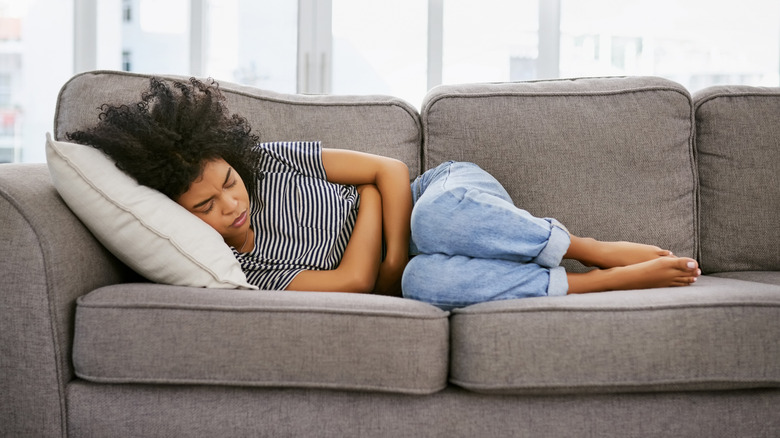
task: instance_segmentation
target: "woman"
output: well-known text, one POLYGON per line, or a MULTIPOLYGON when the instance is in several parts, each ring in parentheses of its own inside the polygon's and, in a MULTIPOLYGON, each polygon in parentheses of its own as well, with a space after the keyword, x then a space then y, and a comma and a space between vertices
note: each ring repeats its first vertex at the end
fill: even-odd
POLYGON ((572 235, 555 219, 541 219, 515 207, 505 190, 493 177, 471 163, 446 162, 420 176, 410 186, 408 168, 397 160, 359 152, 322 148, 315 142, 259 143, 244 117, 229 114, 218 86, 191 79, 189 84, 152 79, 150 89, 142 94, 142 101, 129 105, 104 105, 98 124, 90 129, 67 134, 70 140, 100 148, 140 183, 162 192, 217 230, 234 252, 250 282, 264 289, 389 293, 401 282, 404 295, 448 309, 491 300, 612 290, 689 285, 701 275, 695 260, 677 257, 659 247, 625 242, 602 242, 572 235), (559 265, 562 258, 575 259, 597 268, 586 273, 567 273, 559 265))

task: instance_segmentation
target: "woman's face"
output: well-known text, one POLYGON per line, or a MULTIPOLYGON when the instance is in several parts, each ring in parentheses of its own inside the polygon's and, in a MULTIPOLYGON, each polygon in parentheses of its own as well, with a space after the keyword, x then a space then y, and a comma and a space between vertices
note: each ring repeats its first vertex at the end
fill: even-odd
POLYGON ((249 214, 250 205, 248 193, 243 181, 238 173, 224 159, 216 159, 205 163, 201 176, 192 183, 187 191, 178 198, 176 202, 201 219, 217 231, 222 236, 226 243, 240 250, 246 242, 250 227, 249 214))

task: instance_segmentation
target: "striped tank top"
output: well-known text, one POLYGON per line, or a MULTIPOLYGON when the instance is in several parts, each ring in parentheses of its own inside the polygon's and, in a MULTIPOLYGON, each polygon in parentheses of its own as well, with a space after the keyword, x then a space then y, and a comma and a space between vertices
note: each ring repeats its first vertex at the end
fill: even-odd
POLYGON ((305 270, 332 270, 338 266, 353 230, 357 218, 359 197, 355 186, 345 186, 328 182, 322 160, 320 142, 276 142, 262 143, 257 146, 262 151, 261 168, 262 178, 258 181, 256 193, 250 195, 251 226, 255 232, 254 249, 250 252, 242 254, 232 247, 233 252, 247 277, 247 281, 263 290, 284 290, 297 274, 305 270))

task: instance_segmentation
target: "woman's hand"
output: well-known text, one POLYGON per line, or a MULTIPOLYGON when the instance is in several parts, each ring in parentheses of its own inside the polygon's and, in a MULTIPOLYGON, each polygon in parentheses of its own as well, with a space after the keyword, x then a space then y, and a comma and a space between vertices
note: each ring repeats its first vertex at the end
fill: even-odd
POLYGON ((386 257, 379 269, 376 292, 398 294, 400 279, 408 260, 412 203, 408 167, 401 161, 386 157, 358 152, 332 149, 323 149, 322 154, 324 167, 329 181, 341 184, 372 184, 377 187, 382 199, 382 228, 386 249, 386 257), (391 290, 395 287, 396 291, 391 290))
POLYGON ((374 293, 383 295, 400 296, 402 295, 401 286, 401 281, 403 272, 408 261, 408 255, 406 257, 400 260, 391 260, 387 258, 380 264, 379 270, 379 274, 377 278, 374 293))
POLYGON ((333 149, 322 149, 322 158, 328 181, 339 184, 356 186, 361 197, 358 217, 354 230, 338 268, 330 271, 303 271, 288 285, 288 290, 310 290, 360 292, 370 292, 399 295, 401 277, 408 260, 412 203, 408 167, 401 161, 386 157, 353 151, 333 149), (385 261, 381 261, 381 253, 383 237, 386 251, 385 261))
POLYGON ((332 270, 309 270, 299 273, 288 286, 286 290, 311 291, 324 291, 370 293, 374 291, 380 267, 382 247, 382 199, 376 186, 369 184, 356 186, 360 197, 360 205, 356 222, 351 236, 338 267, 332 270))

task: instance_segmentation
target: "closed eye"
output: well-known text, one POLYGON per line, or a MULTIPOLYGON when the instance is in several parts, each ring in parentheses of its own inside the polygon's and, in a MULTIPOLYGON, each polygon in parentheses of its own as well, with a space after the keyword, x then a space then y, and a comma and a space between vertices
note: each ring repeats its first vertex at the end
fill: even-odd
MULTIPOLYGON (((202 214, 208 214, 213 210, 215 202, 214 203, 214 198, 213 196, 193 206, 192 210, 202 214), (207 205, 209 206, 204 210, 198 210, 207 205)), ((231 180, 231 177, 233 169, 229 167, 223 184, 223 190, 229 189, 233 187, 237 184, 238 180, 237 178, 231 180)))
POLYGON ((214 206, 215 203, 212 201, 208 204, 208 208, 205 210, 201 210, 200 212, 204 214, 208 214, 209 213, 213 210, 214 206))

